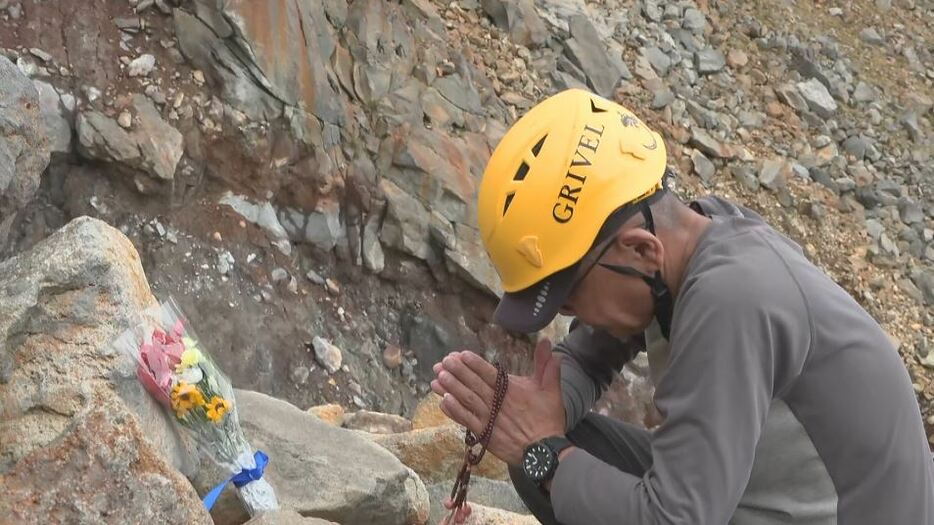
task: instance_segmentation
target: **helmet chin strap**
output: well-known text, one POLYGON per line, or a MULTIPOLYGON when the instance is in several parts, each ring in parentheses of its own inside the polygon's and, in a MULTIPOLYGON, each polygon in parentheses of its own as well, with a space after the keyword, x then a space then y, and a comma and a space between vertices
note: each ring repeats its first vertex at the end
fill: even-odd
MULTIPOLYGON (((617 273, 641 278, 649 285, 654 302, 655 312, 655 317, 658 322, 661 332, 665 339, 669 339, 674 306, 672 295, 669 288, 662 278, 661 272, 657 270, 654 275, 649 275, 631 267, 600 262, 601 266, 617 273)), ((641 205, 641 210, 646 222, 645 228, 654 235, 655 229, 653 217, 648 202, 641 205)))

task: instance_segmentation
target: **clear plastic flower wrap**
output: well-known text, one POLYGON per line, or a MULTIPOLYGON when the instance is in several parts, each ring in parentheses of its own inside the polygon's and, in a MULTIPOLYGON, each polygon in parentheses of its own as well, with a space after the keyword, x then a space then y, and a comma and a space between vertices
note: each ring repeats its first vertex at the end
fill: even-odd
POLYGON ((240 499, 251 516, 261 512, 278 508, 278 503, 273 489, 262 476, 269 457, 261 451, 254 451, 243 435, 233 389, 228 379, 201 345, 197 336, 175 301, 170 298, 163 303, 144 312, 142 321, 119 336, 115 342, 117 348, 135 360, 137 377, 146 390, 170 413, 172 419, 194 443, 199 453, 207 455, 230 472, 232 476, 222 481, 203 498, 209 511, 226 485, 232 481, 237 488, 240 499))

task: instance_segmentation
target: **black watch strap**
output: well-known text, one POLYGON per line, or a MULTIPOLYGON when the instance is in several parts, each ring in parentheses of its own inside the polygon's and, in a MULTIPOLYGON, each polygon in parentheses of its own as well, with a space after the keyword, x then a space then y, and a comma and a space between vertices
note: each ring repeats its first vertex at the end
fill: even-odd
POLYGON ((562 436, 553 436, 542 440, 542 443, 546 445, 554 453, 556 457, 565 449, 574 445, 566 438, 562 436))

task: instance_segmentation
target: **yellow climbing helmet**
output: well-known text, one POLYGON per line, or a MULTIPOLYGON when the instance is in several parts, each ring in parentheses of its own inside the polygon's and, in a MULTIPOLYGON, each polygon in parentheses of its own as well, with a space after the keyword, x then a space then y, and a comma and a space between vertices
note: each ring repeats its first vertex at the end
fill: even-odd
POLYGON ((497 146, 488 163, 478 193, 478 218, 480 234, 486 250, 502 281, 505 293, 496 314, 497 321, 510 329, 529 332, 539 330, 552 320, 569 292, 573 275, 568 275, 590 248, 607 218, 620 207, 645 199, 661 189, 667 163, 664 139, 623 106, 584 90, 570 89, 547 98, 529 111, 512 126, 497 146))

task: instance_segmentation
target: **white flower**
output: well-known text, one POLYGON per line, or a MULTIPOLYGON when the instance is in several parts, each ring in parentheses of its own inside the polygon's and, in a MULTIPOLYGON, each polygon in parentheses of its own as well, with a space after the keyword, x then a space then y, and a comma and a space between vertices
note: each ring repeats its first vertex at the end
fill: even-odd
POLYGON ((203 378, 203 374, 201 368, 196 366, 196 367, 187 368, 183 371, 177 375, 178 379, 192 385, 199 383, 203 378))

